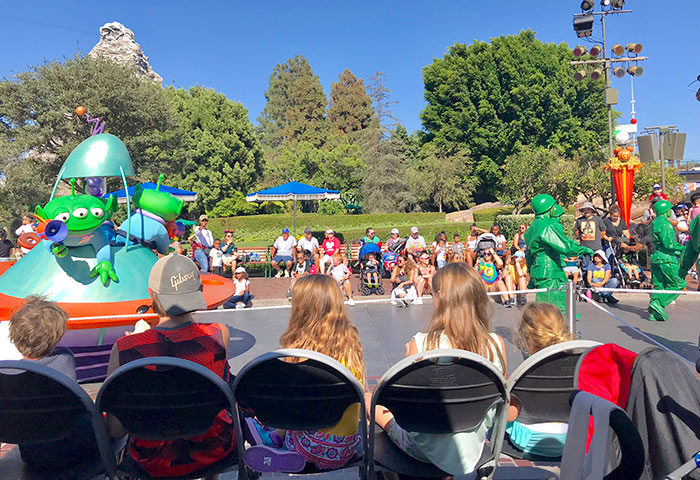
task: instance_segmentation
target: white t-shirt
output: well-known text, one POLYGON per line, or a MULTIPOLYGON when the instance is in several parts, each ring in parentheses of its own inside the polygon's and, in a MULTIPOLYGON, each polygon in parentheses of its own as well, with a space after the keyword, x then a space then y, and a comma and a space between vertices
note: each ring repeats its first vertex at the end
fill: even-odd
POLYGON ((219 249, 212 248, 210 251, 211 265, 213 267, 218 267, 223 265, 223 252, 219 249))
POLYGON ((410 251, 413 250, 424 250, 426 247, 426 242, 422 236, 418 235, 416 239, 411 236, 410 235, 406 241, 406 249, 410 251))
POLYGON ((234 278, 233 282, 235 287, 235 291, 234 295, 237 296, 242 296, 250 283, 251 282, 247 279, 244 278, 240 280, 234 278))
POLYGON ((291 235, 285 240, 281 235, 277 238, 274 244, 274 248, 276 249, 276 256, 286 256, 293 257, 294 248, 297 244, 296 239, 291 235))
POLYGON ((307 250, 313 253, 319 246, 318 240, 312 236, 310 241, 305 236, 298 240, 297 246, 302 250, 307 250))
POLYGON ((507 241, 504 235, 500 234, 498 236, 494 235, 495 239, 496 239, 497 247, 498 250, 505 249, 506 247, 507 241))
POLYGON ((194 230, 197 241, 202 247, 207 248, 211 248, 213 245, 213 236, 210 230, 205 228, 201 230, 200 226, 195 226, 194 230))
POLYGON ((329 270, 329 274, 337 281, 343 280, 349 272, 348 268, 345 264, 341 263, 335 266, 331 266, 329 270))

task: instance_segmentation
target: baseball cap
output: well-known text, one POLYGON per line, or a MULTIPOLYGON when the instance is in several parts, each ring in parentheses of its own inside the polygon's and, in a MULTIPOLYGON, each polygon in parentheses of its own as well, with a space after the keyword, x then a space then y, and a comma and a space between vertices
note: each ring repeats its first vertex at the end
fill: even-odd
POLYGON ((282 231, 282 233, 288 233, 291 231, 287 228, 283 228, 282 231))
POLYGON ((608 261, 607 257, 605 253, 602 249, 599 249, 595 251, 593 255, 595 256, 597 255, 601 257, 603 259, 604 263, 608 263, 608 261))
POLYGON ((519 250, 514 253, 514 257, 518 258, 525 257, 525 253, 523 251, 519 250))
POLYGON ((199 221, 207 220, 208 221, 209 219, 207 215, 206 214, 202 214, 201 216, 200 214, 199 221))
POLYGON ((307 228, 309 227, 305 228, 304 232, 305 234, 312 233, 312 232, 311 228, 307 228))
POLYGON ((329 228, 324 232, 328 234, 329 233, 334 233, 334 230, 331 228, 329 228))
POLYGON ((414 226, 412 228, 411 226, 410 232, 413 233, 418 233, 419 231, 418 227, 414 226))
POLYGON ((392 234, 399 234, 399 230, 398 228, 394 228, 389 232, 392 234))
POLYGON ((584 202, 579 209, 581 211, 585 209, 589 209, 595 212, 595 208, 593 204, 590 202, 584 202))
POLYGON ((652 188, 653 190, 660 189, 661 189, 661 185, 659 184, 654 184, 652 188))
POLYGON ((167 255, 158 260, 151 269, 148 286, 157 296, 159 302, 168 315, 175 316, 207 308, 202 292, 202 284, 198 268, 190 259, 181 255, 167 255))
POLYGON ((236 275, 238 273, 245 273, 246 271, 244 267, 240 266, 241 267, 237 267, 235 271, 236 275))

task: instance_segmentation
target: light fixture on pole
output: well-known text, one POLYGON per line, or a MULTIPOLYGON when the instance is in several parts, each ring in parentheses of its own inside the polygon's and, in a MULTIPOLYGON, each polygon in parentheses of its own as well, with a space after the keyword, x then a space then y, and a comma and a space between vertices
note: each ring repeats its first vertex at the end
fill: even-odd
POLYGON ((612 0, 612 8, 615 9, 621 9, 623 8, 625 4, 625 0, 612 0))
POLYGON ((591 36, 592 34, 594 18, 593 14, 582 14, 574 17, 573 22, 573 26, 574 30, 579 38, 591 36))
POLYGON ((612 50, 612 53, 616 56, 621 56, 623 55, 625 51, 625 47, 619 44, 614 44, 611 50, 612 50))
POLYGON ((585 78, 587 74, 585 69, 582 69, 575 72, 574 77, 575 80, 580 82, 581 81, 585 78))
POLYGON ((644 71, 643 67, 638 66, 634 65, 636 66, 632 66, 628 67, 627 71, 631 76, 638 77, 642 75, 644 71))
POLYGON ((611 4, 611 0, 601 0, 600 5, 601 3, 601 7, 609 7, 611 4))
POLYGON ((592 9, 593 9, 594 5, 593 0, 583 0, 581 4, 581 7, 582 11, 588 11, 592 9))
POLYGON ((596 81, 600 79, 603 75, 603 71, 599 68, 595 68, 597 69, 593 69, 590 75, 591 80, 596 81))
POLYGON ((587 49, 585 46, 577 45, 573 50, 573 55, 576 57, 581 57, 581 56, 586 54, 587 53, 587 49))
POLYGON ((632 43, 628 43, 626 46, 627 52, 637 54, 641 53, 642 49, 642 44, 632 43))
POLYGON ((626 72, 624 68, 620 67, 617 67, 613 69, 613 75, 618 78, 622 78, 624 77, 626 72))
POLYGON ((596 58, 602 53, 602 47, 598 45, 595 45, 590 49, 589 54, 591 57, 596 58))

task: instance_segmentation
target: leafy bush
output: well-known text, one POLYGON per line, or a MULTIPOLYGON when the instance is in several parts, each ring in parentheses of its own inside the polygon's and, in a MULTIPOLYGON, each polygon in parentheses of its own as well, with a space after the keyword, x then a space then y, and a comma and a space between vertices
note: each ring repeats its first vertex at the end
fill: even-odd
MULTIPOLYGON (((525 223, 529 225, 534 221, 534 214, 522 214, 520 215, 498 215, 496 218, 496 223, 498 223, 504 236, 510 241, 517 231, 521 223, 525 223)), ((575 215, 565 214, 561 218, 561 222, 563 226, 565 233, 569 236, 573 237, 573 232, 575 220, 575 215)))
POLYGON ((345 207, 342 201, 334 200, 328 200, 319 203, 318 210, 318 214, 325 215, 342 215, 346 213, 345 207))
POLYGON ((510 206, 504 206, 502 207, 495 207, 487 208, 475 211, 473 215, 475 222, 480 223, 486 223, 493 224, 497 216, 511 214, 514 208, 510 206))
POLYGON ((213 217, 222 217, 240 215, 249 215, 254 214, 257 210, 257 205, 252 203, 247 202, 245 196, 240 192, 236 192, 231 196, 227 197, 219 201, 207 214, 213 217))

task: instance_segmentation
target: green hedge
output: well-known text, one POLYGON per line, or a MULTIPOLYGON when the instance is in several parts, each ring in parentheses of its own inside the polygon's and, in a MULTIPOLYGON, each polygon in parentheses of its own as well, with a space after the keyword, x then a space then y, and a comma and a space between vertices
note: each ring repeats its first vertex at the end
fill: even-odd
MULTIPOLYGON (((500 227, 504 235, 510 242, 518 229, 521 223, 531 224, 534 219, 534 214, 522 214, 520 215, 499 215, 495 218, 500 227)), ((561 222, 563 226, 565 233, 569 236, 573 237, 573 233, 575 220, 575 215, 565 214, 561 218, 561 222)))
MULTIPOLYGON (((322 232, 329 227, 344 234, 346 241, 356 236, 360 238, 364 233, 367 227, 375 228, 378 234, 384 237, 384 230, 387 235, 391 228, 396 227, 402 230, 402 235, 407 235, 409 226, 436 225, 445 225, 445 213, 378 214, 370 215, 336 215, 304 214, 298 213, 296 219, 297 235, 301 235, 304 229, 309 226, 314 232, 322 232)), ((273 214, 236 217, 212 218, 209 225, 215 238, 220 238, 223 234, 223 229, 236 229, 235 239, 240 242, 251 242, 266 241, 272 243, 284 227, 292 229, 292 214, 273 214)))

